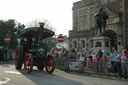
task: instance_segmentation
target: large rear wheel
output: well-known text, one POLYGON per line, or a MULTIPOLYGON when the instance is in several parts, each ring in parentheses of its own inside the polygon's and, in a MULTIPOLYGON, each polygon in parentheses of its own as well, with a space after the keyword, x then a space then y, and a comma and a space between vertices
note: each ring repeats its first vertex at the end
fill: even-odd
POLYGON ((46 72, 51 73, 54 71, 55 67, 55 62, 53 57, 51 56, 50 55, 48 59, 47 59, 45 67, 46 71, 46 72))
POLYGON ((18 65, 18 48, 16 48, 15 60, 15 66, 17 69, 18 65))
POLYGON ((33 68, 33 58, 31 53, 29 53, 25 55, 24 64, 24 68, 25 72, 30 73, 31 73, 31 72, 33 68))
POLYGON ((15 65, 16 69, 21 69, 23 61, 23 56, 19 56, 21 55, 20 47, 18 48, 17 46, 16 50, 15 59, 15 65))

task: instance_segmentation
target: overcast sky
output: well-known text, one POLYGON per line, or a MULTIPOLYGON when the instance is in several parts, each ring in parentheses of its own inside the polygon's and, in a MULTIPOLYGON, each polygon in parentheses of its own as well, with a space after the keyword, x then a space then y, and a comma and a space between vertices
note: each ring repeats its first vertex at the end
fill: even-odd
POLYGON ((73 2, 79 1, 81 0, 0 0, 0 19, 4 20, 13 19, 14 19, 21 23, 26 25, 30 22, 36 19, 42 21, 46 19, 49 21, 52 26, 56 29, 56 33, 59 34, 69 35, 68 34, 68 30, 71 30, 72 28, 72 10, 73 2))

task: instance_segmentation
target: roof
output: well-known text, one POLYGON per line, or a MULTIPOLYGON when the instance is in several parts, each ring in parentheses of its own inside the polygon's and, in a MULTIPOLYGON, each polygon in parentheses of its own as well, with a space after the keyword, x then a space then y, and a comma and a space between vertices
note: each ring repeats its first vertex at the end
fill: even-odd
MULTIPOLYGON (((40 27, 32 27, 24 29, 20 36, 20 37, 24 38, 31 37, 38 37, 40 29, 40 27)), ((54 35, 54 32, 48 29, 44 28, 42 34, 41 38, 42 37, 45 38, 50 37, 54 35)))

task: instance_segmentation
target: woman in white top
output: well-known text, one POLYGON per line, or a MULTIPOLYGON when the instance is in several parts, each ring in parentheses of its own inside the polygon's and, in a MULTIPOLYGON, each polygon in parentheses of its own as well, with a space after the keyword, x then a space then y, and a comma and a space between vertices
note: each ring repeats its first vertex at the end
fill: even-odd
POLYGON ((111 62, 111 58, 109 53, 107 53, 107 68, 110 69, 112 67, 111 62))
POLYGON ((83 71, 84 67, 84 65, 85 57, 82 55, 80 55, 80 60, 79 58, 80 66, 80 71, 83 71))
POLYGON ((92 56, 93 63, 93 67, 96 66, 97 56, 96 58, 96 53, 97 52, 93 51, 92 56))

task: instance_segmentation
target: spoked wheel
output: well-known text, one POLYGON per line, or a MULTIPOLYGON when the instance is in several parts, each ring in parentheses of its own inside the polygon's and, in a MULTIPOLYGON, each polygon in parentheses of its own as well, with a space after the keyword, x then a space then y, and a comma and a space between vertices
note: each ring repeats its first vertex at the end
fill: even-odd
POLYGON ((47 59, 45 68, 46 70, 46 72, 51 73, 53 72, 55 68, 55 64, 54 59, 55 58, 51 57, 47 59))
POLYGON ((23 63, 23 56, 21 54, 22 53, 22 50, 20 50, 20 47, 18 48, 18 47, 16 48, 16 54, 15 54, 15 67, 16 67, 16 69, 21 69, 22 66, 22 63, 23 63), (20 51, 19 51, 20 50, 20 51), (21 52, 20 51, 21 51, 21 52))
POLYGON ((25 72, 30 73, 31 73, 31 72, 33 68, 33 59, 32 54, 28 53, 30 54, 26 54, 25 56, 24 63, 24 68, 25 72))

